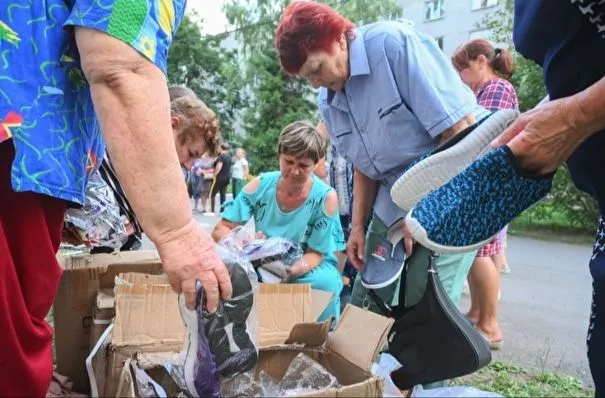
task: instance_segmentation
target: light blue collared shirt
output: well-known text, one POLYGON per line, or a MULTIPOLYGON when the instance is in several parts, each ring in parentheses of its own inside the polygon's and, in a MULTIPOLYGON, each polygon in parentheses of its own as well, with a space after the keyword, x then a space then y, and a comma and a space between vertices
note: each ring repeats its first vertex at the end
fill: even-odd
POLYGON ((396 180, 412 161, 435 148, 439 140, 438 136, 468 114, 479 116, 487 112, 477 104, 474 94, 461 80, 449 61, 433 39, 400 22, 392 21, 383 21, 357 28, 350 44, 350 76, 342 92, 335 92, 326 88, 321 88, 318 101, 322 119, 338 152, 360 172, 373 179, 380 182, 374 208, 376 215, 388 226, 405 215, 405 211, 395 205, 390 196, 390 189, 396 180))

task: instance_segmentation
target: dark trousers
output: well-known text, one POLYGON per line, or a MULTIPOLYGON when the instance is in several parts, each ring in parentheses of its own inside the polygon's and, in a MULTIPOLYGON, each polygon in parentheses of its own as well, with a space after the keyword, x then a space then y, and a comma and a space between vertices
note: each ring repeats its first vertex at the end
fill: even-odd
POLYGON ((605 217, 600 218, 596 241, 590 263, 590 270, 593 280, 593 290, 591 310, 587 339, 588 360, 595 387, 595 397, 605 397, 605 217))
POLYGON ((219 212, 223 211, 222 210, 222 206, 226 200, 226 192, 229 184, 229 180, 222 181, 216 181, 214 185, 211 192, 211 211, 214 212, 215 210, 215 197, 218 192, 220 199, 220 207, 219 212))

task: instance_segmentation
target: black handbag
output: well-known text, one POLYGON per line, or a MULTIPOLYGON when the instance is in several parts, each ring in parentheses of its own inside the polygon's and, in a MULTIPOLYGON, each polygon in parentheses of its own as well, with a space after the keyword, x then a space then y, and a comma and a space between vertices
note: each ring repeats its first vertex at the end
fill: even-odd
POLYGON ((388 347, 387 351, 401 363, 402 367, 391 374, 392 380, 399 389, 407 390, 416 385, 445 380, 470 374, 489 364, 491 360, 491 354, 488 344, 448 297, 438 277, 434 264, 438 255, 417 244, 411 256, 405 260, 405 268, 402 274, 398 307, 390 308, 371 291, 371 296, 378 305, 395 319, 388 336, 388 347), (418 283, 407 283, 413 277, 426 278, 426 289, 417 303, 412 303, 411 289, 418 289, 418 283))

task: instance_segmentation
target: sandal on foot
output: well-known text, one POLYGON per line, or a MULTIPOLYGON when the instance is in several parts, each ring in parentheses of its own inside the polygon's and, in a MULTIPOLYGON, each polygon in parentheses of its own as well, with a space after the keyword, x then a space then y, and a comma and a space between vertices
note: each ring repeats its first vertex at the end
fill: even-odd
POLYGON ((492 350, 497 351, 502 349, 503 344, 503 340, 495 341, 490 340, 490 339, 487 335, 487 334, 482 331, 475 326, 475 328, 477 331, 484 339, 487 343, 491 351, 492 350))

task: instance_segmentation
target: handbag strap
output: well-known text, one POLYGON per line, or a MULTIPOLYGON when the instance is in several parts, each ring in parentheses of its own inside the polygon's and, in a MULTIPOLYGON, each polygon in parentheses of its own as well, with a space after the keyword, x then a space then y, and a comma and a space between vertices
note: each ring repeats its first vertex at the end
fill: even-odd
MULTIPOLYGON (((385 316, 390 317, 395 317, 402 312, 401 310, 406 308, 405 306, 405 302, 400 302, 397 307, 394 308, 389 305, 381 298, 376 294, 375 290, 369 289, 367 295, 367 296, 380 310, 385 316)), ((429 253, 429 259, 428 263, 427 272, 430 273, 437 274, 437 271, 435 267, 436 258, 438 258, 439 254, 431 250, 429 253)), ((407 278, 402 277, 400 280, 400 289, 405 290, 406 286, 407 278)), ((424 293, 425 295, 427 290, 425 285, 424 293)), ((404 295, 400 294, 400 301, 404 295)), ((427 287, 429 282, 427 277, 427 287)))
POLYGON ((367 296, 371 299, 386 317, 393 317, 393 309, 387 304, 376 294, 374 290, 368 290, 367 296))

